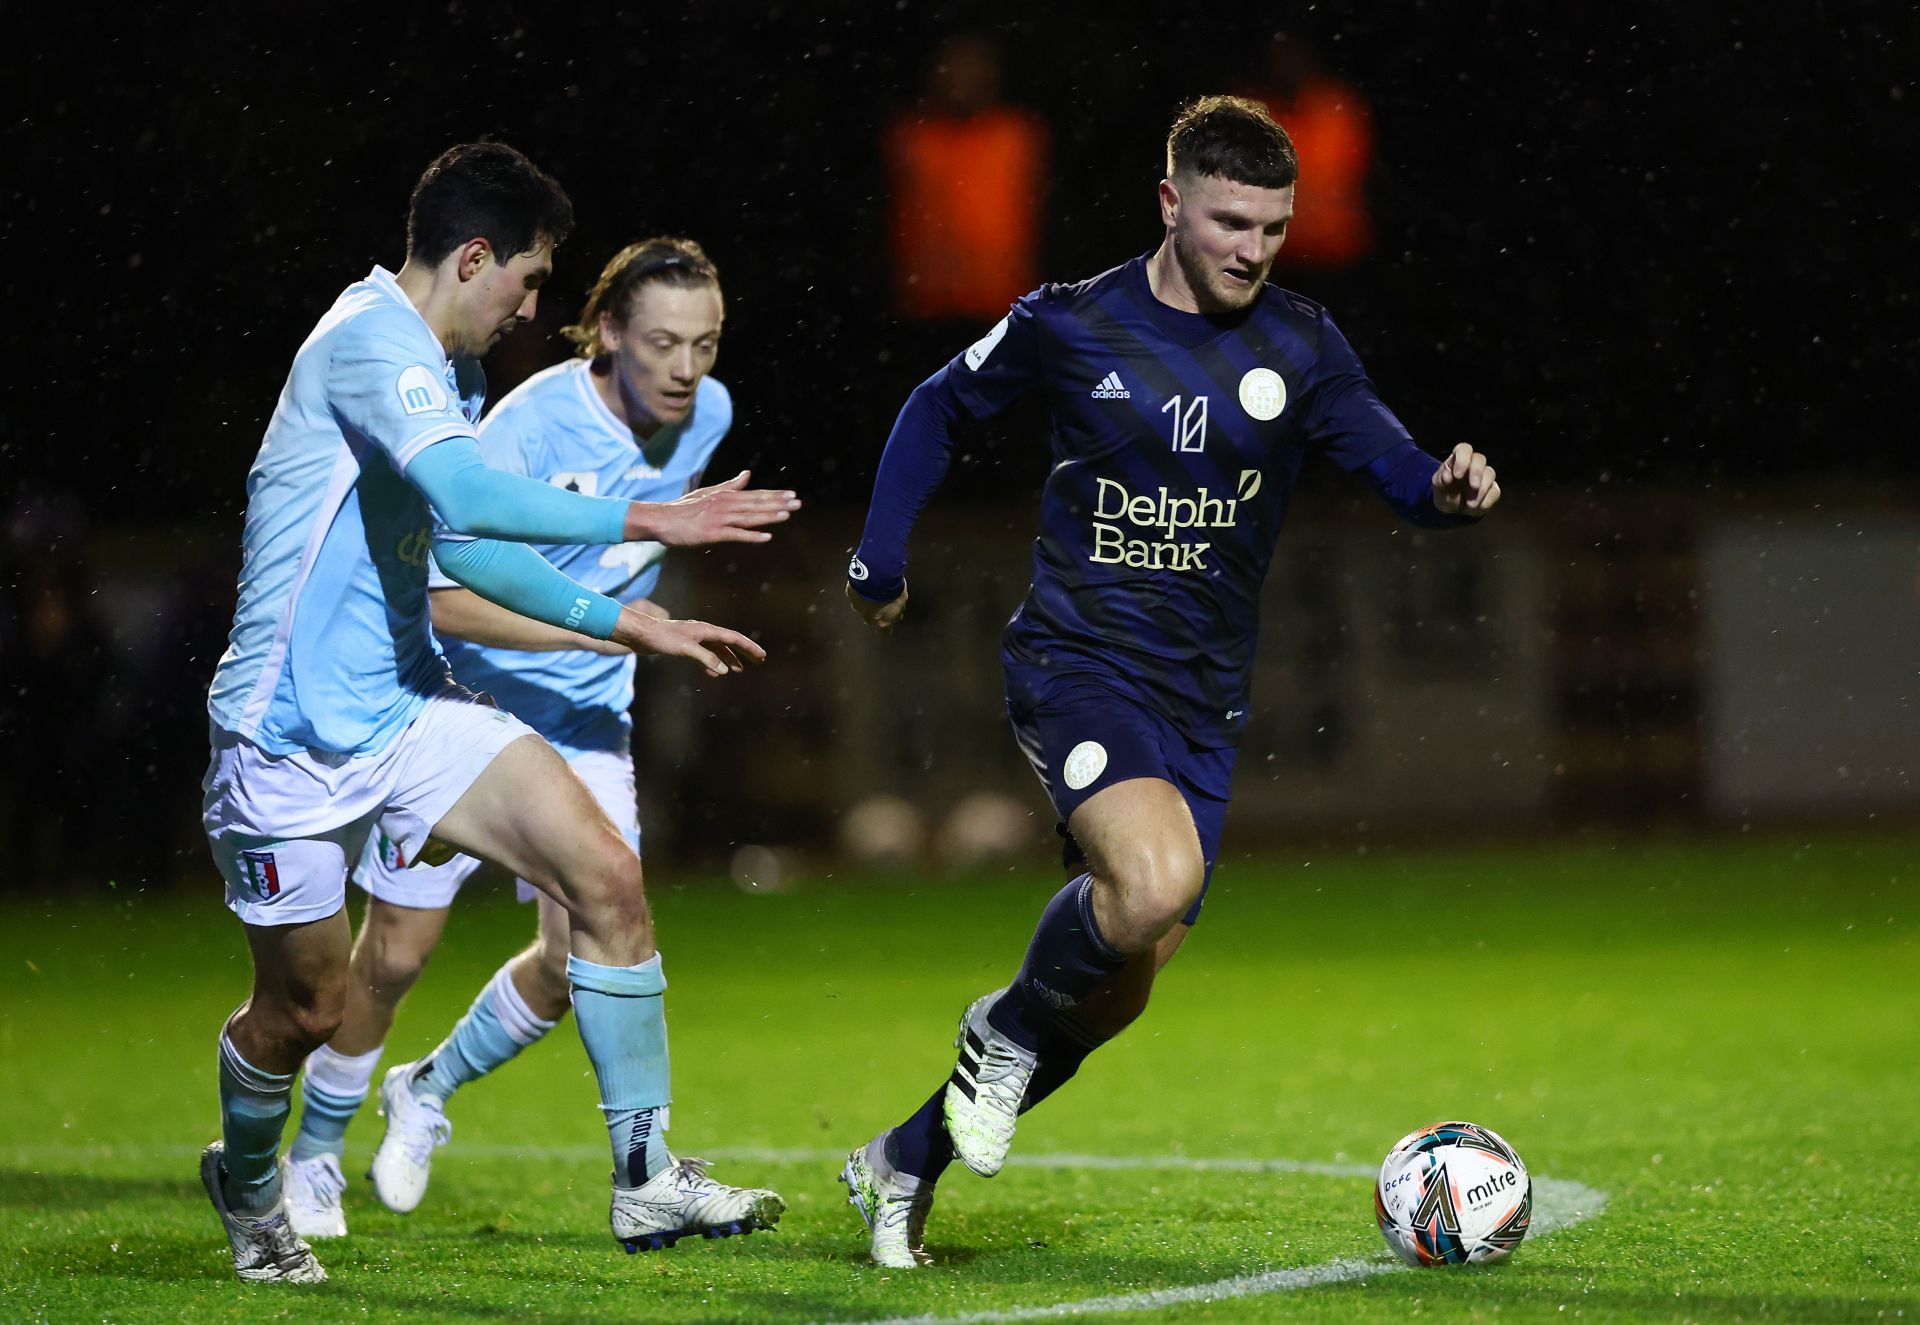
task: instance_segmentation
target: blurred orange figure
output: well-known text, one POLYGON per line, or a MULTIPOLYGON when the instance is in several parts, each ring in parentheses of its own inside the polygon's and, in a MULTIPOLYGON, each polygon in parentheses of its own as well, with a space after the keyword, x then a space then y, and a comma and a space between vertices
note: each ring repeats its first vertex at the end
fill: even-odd
POLYGON ((884 133, 884 149, 889 176, 894 305, 900 315, 916 319, 998 320, 1012 300, 1039 285, 1040 208, 1046 184, 1050 132, 1036 114, 999 101, 1001 57, 995 44, 983 35, 963 34, 945 39, 935 54, 925 94, 917 107, 896 115, 884 133))
POLYGON ((1265 82, 1243 94, 1263 103, 1292 138, 1300 164, 1296 211, 1278 260, 1279 265, 1337 270, 1350 267, 1370 253, 1375 235, 1365 189, 1373 158, 1373 134, 1369 109, 1359 90, 1323 70, 1310 47, 1285 33, 1276 35, 1269 47, 1265 82))

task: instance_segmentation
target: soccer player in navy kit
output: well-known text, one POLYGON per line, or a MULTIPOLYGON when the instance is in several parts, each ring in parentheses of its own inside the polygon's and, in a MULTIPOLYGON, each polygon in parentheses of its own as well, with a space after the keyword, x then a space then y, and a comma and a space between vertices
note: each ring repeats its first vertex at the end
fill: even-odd
POLYGON ((1158 201, 1166 235, 1156 252, 1078 284, 1045 286, 1020 300, 988 334, 915 390, 898 418, 881 463, 862 541, 849 569, 848 598, 870 624, 890 630, 906 606, 905 547, 913 522, 944 474, 956 420, 990 416, 1030 393, 1043 393, 1051 418, 1053 464, 1043 491, 1032 585, 1002 641, 1008 710, 1016 736, 1062 818, 1076 875, 1046 906, 1013 982, 974 1001, 962 1018, 955 1072, 911 1117, 852 1153, 841 1176, 870 1229, 873 1260, 904 1269, 920 1263, 933 1186, 954 1156, 983 1177, 1002 1167, 1019 1113, 1039 1103, 1144 1010, 1154 980, 1196 921, 1218 848, 1237 742, 1245 724, 1261 585, 1302 463, 1314 453, 1362 475, 1405 520, 1430 528, 1472 523, 1496 505, 1501 491, 1487 458, 1462 443, 1442 462, 1424 453, 1377 395, 1353 351, 1321 306, 1265 282, 1293 209, 1297 162, 1288 136, 1255 102, 1210 96, 1183 108, 1171 129, 1158 201))

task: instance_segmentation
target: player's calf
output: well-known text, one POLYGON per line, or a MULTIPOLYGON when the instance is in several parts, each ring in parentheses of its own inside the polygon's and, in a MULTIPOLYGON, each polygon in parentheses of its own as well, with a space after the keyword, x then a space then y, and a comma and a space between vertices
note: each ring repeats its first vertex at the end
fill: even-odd
POLYGON ((570 989, 566 962, 570 954, 570 918, 567 910, 549 898, 541 895, 537 901, 539 913, 539 931, 534 943, 514 958, 509 967, 516 988, 530 1010, 545 1021, 558 1022, 570 1008, 570 989))

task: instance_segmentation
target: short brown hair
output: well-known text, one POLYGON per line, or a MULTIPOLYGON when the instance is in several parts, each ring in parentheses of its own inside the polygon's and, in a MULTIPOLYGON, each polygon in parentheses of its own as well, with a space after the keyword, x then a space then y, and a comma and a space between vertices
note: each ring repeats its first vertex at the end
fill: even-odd
POLYGON ((502 264, 535 247, 543 237, 557 247, 573 228, 572 202, 558 183, 515 149, 497 142, 459 144, 441 154, 425 169, 410 197, 407 227, 408 259, 433 266, 473 238, 485 238, 502 264))
POLYGON ((626 246, 610 260, 594 285, 577 322, 562 329, 562 334, 576 345, 581 356, 594 357, 606 352, 600 337, 600 324, 603 313, 621 325, 631 316, 640 291, 650 283, 685 288, 719 284, 718 269, 697 242, 681 237, 657 236, 626 246))
POLYGON ((1215 95, 1198 98, 1180 109, 1167 138, 1167 171, 1170 178, 1179 170, 1202 176, 1212 176, 1262 188, 1284 188, 1297 182, 1298 162, 1292 140, 1261 104, 1245 98, 1215 95))

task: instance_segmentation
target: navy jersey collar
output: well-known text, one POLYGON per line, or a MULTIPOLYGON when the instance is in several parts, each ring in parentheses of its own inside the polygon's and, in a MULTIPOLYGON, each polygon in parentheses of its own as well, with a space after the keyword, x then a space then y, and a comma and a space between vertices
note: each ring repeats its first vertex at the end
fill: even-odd
POLYGON ((1164 334, 1183 346, 1192 347, 1241 328, 1252 318, 1258 307, 1258 301, 1245 312, 1217 317, 1184 311, 1168 305, 1153 293, 1146 266, 1152 256, 1150 252, 1131 260, 1123 269, 1128 289, 1164 334))

